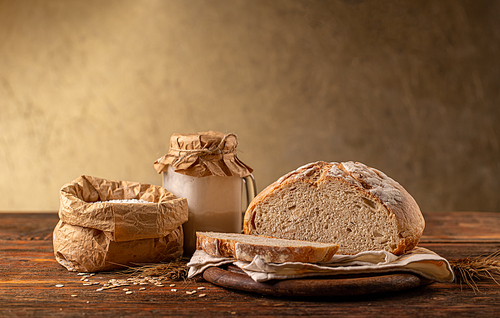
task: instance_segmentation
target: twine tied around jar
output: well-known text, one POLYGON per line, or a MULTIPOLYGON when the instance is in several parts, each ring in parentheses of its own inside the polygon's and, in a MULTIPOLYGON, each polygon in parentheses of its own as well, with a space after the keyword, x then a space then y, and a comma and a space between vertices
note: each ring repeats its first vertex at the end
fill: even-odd
POLYGON ((237 136, 233 133, 227 133, 218 144, 213 144, 208 148, 194 149, 190 149, 170 148, 170 150, 178 151, 180 153, 186 153, 179 158, 172 164, 175 165, 183 161, 183 160, 191 158, 192 156, 196 156, 201 154, 208 155, 214 155, 232 153, 236 150, 238 143, 237 136), (235 137, 235 143, 233 147, 229 149, 224 150, 225 145, 227 137, 235 137))
POLYGON ((158 173, 166 172, 170 166, 175 172, 195 177, 218 176, 236 176, 245 177, 250 175, 253 169, 238 159, 237 154, 238 139, 236 134, 232 133, 223 134, 222 132, 212 131, 183 134, 177 133, 172 135, 170 139, 170 147, 168 153, 155 161, 153 166, 158 173))

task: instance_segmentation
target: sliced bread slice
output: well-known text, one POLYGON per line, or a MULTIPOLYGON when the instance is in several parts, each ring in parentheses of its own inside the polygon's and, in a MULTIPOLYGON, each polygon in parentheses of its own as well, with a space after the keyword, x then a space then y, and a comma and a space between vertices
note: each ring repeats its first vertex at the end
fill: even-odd
POLYGON ((210 255, 217 257, 230 257, 244 261, 252 261, 256 255, 261 256, 266 262, 275 263, 295 262, 314 263, 329 261, 339 248, 337 244, 280 239, 270 237, 230 233, 204 232, 197 232, 197 249, 201 249, 210 255))

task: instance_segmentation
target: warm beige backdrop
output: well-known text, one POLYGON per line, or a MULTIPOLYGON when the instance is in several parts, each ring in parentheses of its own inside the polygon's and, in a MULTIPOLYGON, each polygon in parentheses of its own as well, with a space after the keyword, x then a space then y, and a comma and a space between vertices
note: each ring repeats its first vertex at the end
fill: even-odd
POLYGON ((163 1, 159 0, 133 1, 0 0, 0 211, 54 211, 58 209, 58 189, 83 173, 106 178, 160 184, 161 180, 152 167, 153 162, 167 151, 169 136, 176 132, 193 132, 211 129, 239 134, 240 158, 254 168, 259 190, 290 170, 314 160, 338 161, 357 160, 382 170, 405 186, 425 211, 444 210, 500 211, 500 1, 288 1, 163 1))

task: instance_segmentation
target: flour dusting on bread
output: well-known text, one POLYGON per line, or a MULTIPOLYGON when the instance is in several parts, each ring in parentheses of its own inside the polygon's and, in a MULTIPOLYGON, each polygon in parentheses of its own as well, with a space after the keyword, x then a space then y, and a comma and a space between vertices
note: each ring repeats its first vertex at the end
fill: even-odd
POLYGON ((357 162, 329 163, 320 161, 305 165, 285 175, 262 191, 251 203, 245 215, 244 230, 246 234, 268 235, 280 238, 335 243, 340 245, 339 252, 345 254, 355 254, 362 251, 373 250, 386 250, 399 255, 416 246, 423 232, 425 222, 417 204, 408 192, 398 183, 380 171, 357 162))

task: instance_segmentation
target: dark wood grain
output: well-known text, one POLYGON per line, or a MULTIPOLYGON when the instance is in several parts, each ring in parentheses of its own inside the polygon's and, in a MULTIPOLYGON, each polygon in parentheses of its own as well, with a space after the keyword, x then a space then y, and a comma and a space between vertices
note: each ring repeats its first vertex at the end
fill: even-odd
MULTIPOLYGON (((260 294, 223 288, 199 279, 185 282, 175 282, 177 291, 173 293, 168 284, 163 287, 148 285, 146 290, 140 291, 138 286, 128 286, 134 292, 128 296, 121 288, 97 292, 95 286, 84 286, 77 273, 68 272, 54 260, 51 233, 58 219, 56 213, 50 214, 0 214, 0 317, 57 317, 61 316, 84 317, 113 317, 170 316, 175 317, 188 316, 219 317, 230 316, 310 316, 314 317, 337 316, 362 317, 372 316, 403 317, 451 316, 460 317, 498 317, 498 304, 500 300, 500 287, 491 281, 478 282, 480 292, 476 293, 470 289, 453 283, 435 283, 403 291, 357 296, 290 297, 264 296, 260 294), (194 290, 198 290, 193 296, 185 293, 194 290), (55 284, 64 284, 60 289, 55 284), (206 297, 198 297, 203 292, 206 297)), ((422 246, 430 249, 449 259, 486 254, 500 249, 498 234, 500 214, 467 212, 426 214, 427 226, 422 246), (467 234, 464 229, 477 229, 467 234)), ((106 281, 112 278, 124 278, 123 272, 105 272, 92 277, 91 281, 106 281)))
POLYGON ((424 214, 426 225, 421 242, 431 242, 458 241, 463 240, 469 242, 473 241, 484 242, 496 242, 500 241, 500 217, 498 212, 435 212, 424 214))
POLYGON ((316 278, 310 278, 283 280, 264 282, 255 282, 251 278, 238 268, 231 269, 231 265, 228 269, 224 268, 212 267, 205 270, 202 277, 209 282, 222 287, 267 295, 297 297, 335 297, 354 296, 402 291, 431 283, 431 281, 410 273, 396 273, 376 275, 357 275, 316 278))

